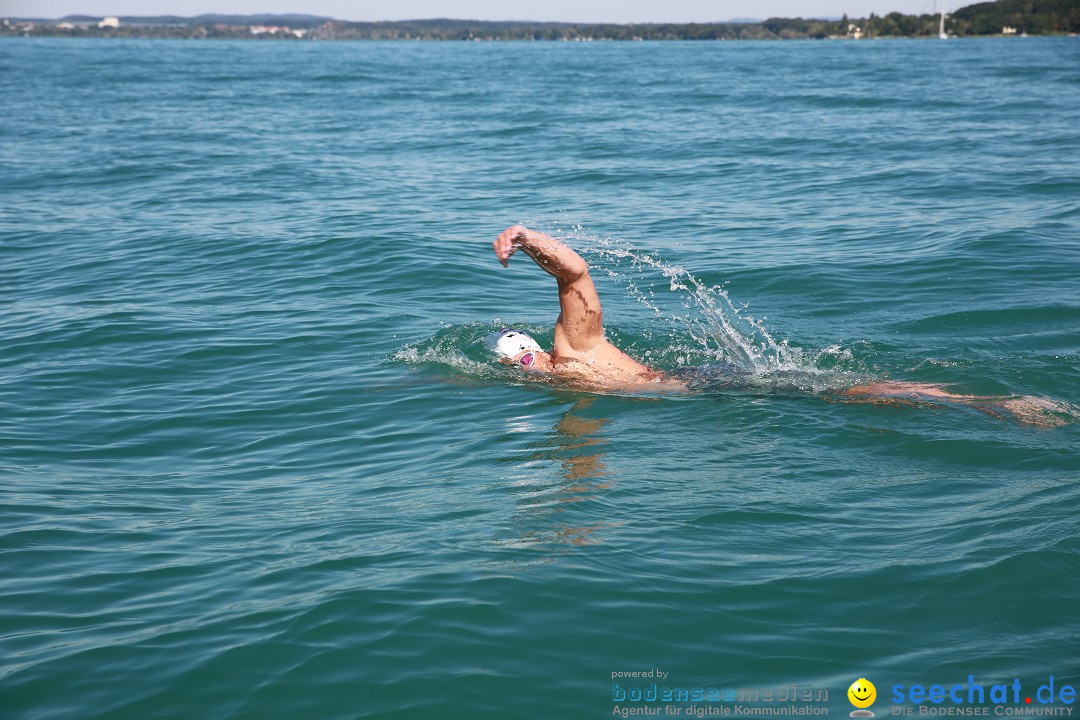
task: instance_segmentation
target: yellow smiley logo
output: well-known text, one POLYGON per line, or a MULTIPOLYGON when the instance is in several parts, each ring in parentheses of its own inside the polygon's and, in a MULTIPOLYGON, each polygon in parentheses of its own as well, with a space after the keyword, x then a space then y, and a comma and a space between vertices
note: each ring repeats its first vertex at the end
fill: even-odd
POLYGON ((847 693, 849 700, 855 708, 866 708, 873 704, 876 698, 876 688, 872 683, 864 678, 860 678, 849 686, 847 693))

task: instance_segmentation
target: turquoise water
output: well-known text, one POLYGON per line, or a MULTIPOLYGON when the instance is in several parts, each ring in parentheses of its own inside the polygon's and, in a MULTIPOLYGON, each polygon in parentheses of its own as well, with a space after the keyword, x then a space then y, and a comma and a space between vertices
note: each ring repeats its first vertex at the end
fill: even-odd
POLYGON ((0 718, 611 718, 618 690, 651 682, 611 674, 660 668, 671 687, 823 687, 830 717, 848 716, 847 686, 862 676, 877 684, 877 716, 888 715, 892 685, 967 683, 1076 684, 1080 681, 1080 422, 1046 429, 961 406, 904 407, 828 402, 822 393, 865 378, 931 381, 964 393, 1027 394, 1080 404, 1080 42, 1073 38, 839 43, 412 44, 168 42, 13 38, 0 43, 0 333, 0 718), (593 264, 609 336, 633 355, 666 370, 727 361, 752 369, 753 383, 681 397, 599 393, 526 381, 485 354, 482 337, 507 322, 549 341, 558 306, 552 281, 522 256, 501 269, 489 242, 516 221, 564 237, 593 264))

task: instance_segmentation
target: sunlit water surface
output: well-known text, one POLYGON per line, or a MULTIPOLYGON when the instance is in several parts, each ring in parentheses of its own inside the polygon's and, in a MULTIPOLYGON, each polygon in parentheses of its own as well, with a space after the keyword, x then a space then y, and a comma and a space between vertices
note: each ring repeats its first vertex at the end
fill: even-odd
POLYGON ((831 716, 848 714, 847 685, 860 676, 875 681, 883 714, 894 684, 966 683, 1080 681, 1080 422, 1044 429, 963 406, 906 407, 828 402, 829 390, 873 378, 941 383, 960 393, 1032 395, 1080 403, 1080 45, 1075 38, 837 43, 431 44, 16 40, 0 41, 0 333, 0 716, 7 718, 610 718, 613 672, 661 668, 675 687, 826 687, 831 716), (482 338, 509 322, 549 342, 558 307, 553 281, 522 256, 502 270, 489 248, 497 232, 518 221, 567 239, 593 265, 610 338, 639 359, 666 370, 728 362, 751 373, 739 388, 681 396, 597 392, 527 380, 486 353, 482 338))

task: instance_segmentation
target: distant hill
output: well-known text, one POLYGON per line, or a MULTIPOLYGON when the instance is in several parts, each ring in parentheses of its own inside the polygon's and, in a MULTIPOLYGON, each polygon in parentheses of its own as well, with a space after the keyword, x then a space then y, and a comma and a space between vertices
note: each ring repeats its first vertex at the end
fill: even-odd
POLYGON ((1080 32, 1080 0, 999 0, 995 2, 985 2, 963 7, 951 14, 959 29, 967 30, 967 34, 983 35, 1000 33, 1003 27, 1007 26, 1032 34, 1080 32))
MULTIPOLYGON (((70 15, 58 20, 7 19, 0 27, 0 35, 54 35, 76 37, 113 37, 231 39, 346 40, 427 40, 450 41, 511 40, 546 41, 643 40, 750 40, 903 37, 938 37, 939 15, 928 13, 914 15, 892 12, 883 16, 827 18, 737 18, 717 23, 638 23, 634 24, 464 20, 443 18, 371 22, 353 22, 306 14, 263 14, 241 15, 205 14, 193 17, 169 16, 119 16, 119 27, 97 27, 100 16, 70 15)), ((1020 34, 1080 34, 1080 0, 999 0, 961 7, 946 16, 946 32, 957 36, 1020 34)))
POLYGON ((306 14, 274 14, 236 15, 204 14, 191 18, 191 23, 200 25, 211 24, 242 25, 285 25, 298 28, 319 26, 334 20, 333 18, 306 14))
MULTIPOLYGON (((264 14, 242 15, 204 14, 193 17, 185 17, 172 15, 154 16, 117 16, 122 25, 149 26, 171 26, 194 27, 220 24, 234 26, 265 25, 279 25, 300 28, 314 28, 334 20, 330 17, 301 14, 264 14)), ((103 16, 77 15, 68 15, 58 20, 76 23, 97 23, 103 16)))

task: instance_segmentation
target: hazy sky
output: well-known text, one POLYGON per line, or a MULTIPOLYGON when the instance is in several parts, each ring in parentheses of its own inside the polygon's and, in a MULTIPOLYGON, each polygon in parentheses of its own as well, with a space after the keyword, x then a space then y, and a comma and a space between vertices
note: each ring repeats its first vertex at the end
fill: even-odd
MULTIPOLYGON (((773 16, 794 17, 840 16, 846 12, 849 16, 865 16, 872 12, 880 15, 893 11, 914 13, 934 11, 934 0, 635 0, 549 0, 529 2, 518 0, 398 0, 392 2, 361 2, 342 0, 0 0, 0 16, 53 18, 71 14, 104 15, 152 15, 171 14, 189 16, 205 13, 249 14, 262 12, 324 15, 347 20, 389 20, 446 17, 463 19, 598 22, 707 22, 739 17, 765 18, 773 16)), ((949 6, 970 4, 976 0, 964 0, 949 6)))

